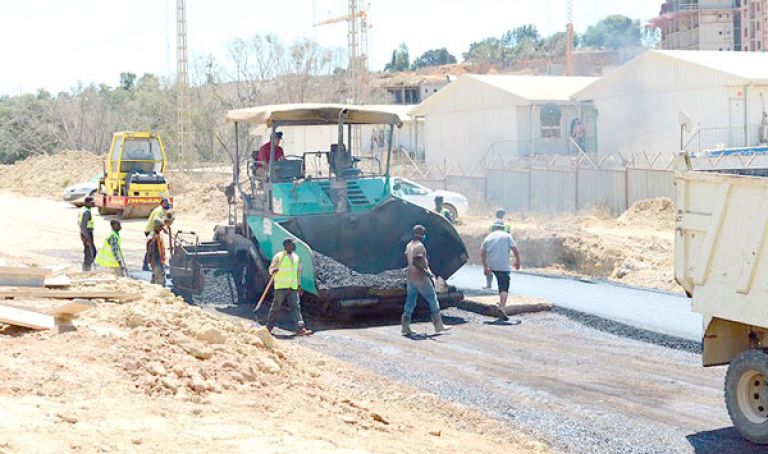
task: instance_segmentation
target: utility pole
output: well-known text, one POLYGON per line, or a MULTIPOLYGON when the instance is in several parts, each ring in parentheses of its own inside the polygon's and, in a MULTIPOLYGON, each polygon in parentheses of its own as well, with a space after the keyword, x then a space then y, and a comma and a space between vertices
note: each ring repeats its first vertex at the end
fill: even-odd
POLYGON ((176 37, 177 51, 177 78, 176 82, 177 100, 177 152, 178 166, 180 170, 185 170, 185 158, 190 145, 191 125, 189 107, 190 103, 188 71, 187 35, 186 12, 186 0, 177 0, 176 5, 176 19, 177 33, 176 37))
POLYGON ((566 27, 566 44, 565 67, 565 75, 570 76, 574 74, 574 56, 573 54, 574 50, 573 45, 574 37, 573 14, 573 0, 566 0, 566 18, 567 22, 566 27))

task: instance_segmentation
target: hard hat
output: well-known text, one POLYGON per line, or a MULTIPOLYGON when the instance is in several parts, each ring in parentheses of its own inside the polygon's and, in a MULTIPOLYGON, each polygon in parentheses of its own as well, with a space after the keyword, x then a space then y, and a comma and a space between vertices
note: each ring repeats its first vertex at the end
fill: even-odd
POLYGON ((295 241, 291 238, 287 238, 283 240, 283 246, 287 246, 289 244, 295 244, 295 241))
POLYGON ((493 230, 501 230, 505 228, 505 225, 503 220, 499 219, 493 222, 492 227, 493 230))
POLYGON ((423 226, 418 224, 413 226, 412 231, 415 234, 423 234, 426 232, 426 228, 423 226))
POLYGON ((502 208, 497 208, 495 215, 498 218, 502 218, 504 217, 506 213, 504 209, 502 208))

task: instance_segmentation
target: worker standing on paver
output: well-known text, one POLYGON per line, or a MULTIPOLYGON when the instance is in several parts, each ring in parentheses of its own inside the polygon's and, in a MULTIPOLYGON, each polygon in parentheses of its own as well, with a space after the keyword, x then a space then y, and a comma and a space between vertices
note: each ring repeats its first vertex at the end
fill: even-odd
POLYGON ((274 293, 272 305, 267 316, 266 325, 267 330, 271 332, 276 324, 277 317, 286 304, 290 313, 297 326, 296 335, 303 336, 311 334, 313 332, 305 328, 299 300, 301 289, 300 285, 301 267, 299 256, 295 252, 296 246, 293 239, 288 238, 283 241, 284 250, 275 254, 269 268, 274 284, 274 293))
MULTIPOLYGON (((497 221, 501 221, 504 226, 504 231, 507 233, 511 233, 511 225, 504 223, 505 210, 502 208, 498 208, 495 213, 495 221, 489 227, 488 232, 491 233, 494 231, 494 223, 497 221)), ((482 288, 487 289, 491 289, 493 281, 493 273, 486 273, 486 285, 482 288)))
POLYGON ((512 251, 515 257, 514 267, 516 271, 520 269, 520 253, 513 238, 505 229, 504 220, 496 220, 492 227, 492 231, 483 241, 481 247, 481 258, 485 275, 493 274, 497 279, 500 297, 499 308, 502 319, 507 320, 508 318, 505 311, 508 295, 511 270, 509 259, 510 251, 512 251))
MULTIPOLYGON (((153 234, 154 230, 155 221, 158 220, 167 224, 166 232, 170 235, 170 225, 173 219, 170 210, 173 208, 169 198, 163 198, 158 206, 152 210, 148 218, 144 231, 145 236, 148 241, 151 234, 153 234)), ((150 268, 147 255, 145 254, 142 266, 142 271, 150 271, 150 268)))
POLYGON ((449 327, 444 326, 434 286, 434 275, 429 268, 426 248, 423 243, 426 232, 425 226, 415 225, 412 230, 413 238, 406 247, 405 254, 407 262, 407 288, 406 301, 401 319, 402 335, 411 337, 415 334, 410 327, 413 312, 417 302, 418 295, 422 296, 428 304, 434 326, 437 333, 449 330, 449 327))
POLYGON ((105 240, 103 246, 99 249, 95 259, 95 263, 116 273, 124 276, 128 276, 128 272, 122 252, 120 235, 121 225, 120 221, 111 219, 110 224, 112 230, 109 235, 105 240))
POLYGON ((157 218, 154 222, 154 231, 147 245, 147 256, 152 273, 151 283, 165 287, 165 265, 166 261, 165 248, 162 236, 165 223, 157 218))
POLYGON ((82 271, 90 271, 95 259, 97 251, 96 250, 94 240, 94 223, 91 208, 95 205, 92 197, 89 196, 85 198, 84 205, 78 216, 78 223, 80 232, 81 240, 83 244, 83 258, 82 271))

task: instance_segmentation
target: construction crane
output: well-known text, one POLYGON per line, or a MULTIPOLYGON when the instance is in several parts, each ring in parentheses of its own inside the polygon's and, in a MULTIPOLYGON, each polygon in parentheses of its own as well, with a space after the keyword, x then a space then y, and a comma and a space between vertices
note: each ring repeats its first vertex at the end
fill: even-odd
POLYGON ((367 9, 357 0, 348 0, 348 11, 346 15, 327 19, 317 22, 314 26, 320 26, 344 22, 349 26, 347 35, 348 41, 348 77, 352 91, 352 103, 357 104, 365 101, 367 91, 368 73, 367 59, 368 49, 368 31, 370 27, 367 9))
POLYGON ((176 24, 177 32, 176 36, 177 52, 177 78, 176 82, 177 96, 177 153, 178 165, 180 170, 184 169, 186 155, 190 144, 191 124, 189 108, 190 104, 188 70, 187 36, 186 13, 186 0, 177 0, 176 5, 176 24))
POLYGON ((573 45, 574 37, 573 14, 573 0, 566 0, 566 18, 567 22, 566 27, 566 44, 565 67, 565 75, 570 76, 574 74, 574 50, 573 45))

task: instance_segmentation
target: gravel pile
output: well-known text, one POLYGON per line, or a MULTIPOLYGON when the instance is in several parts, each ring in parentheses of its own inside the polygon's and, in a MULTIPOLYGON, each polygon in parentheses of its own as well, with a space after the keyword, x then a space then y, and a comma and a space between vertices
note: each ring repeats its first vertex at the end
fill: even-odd
POLYGON ((326 289, 348 287, 367 287, 377 289, 386 289, 401 288, 405 286, 406 282, 406 272, 405 268, 392 270, 388 270, 378 274, 370 274, 358 273, 345 265, 331 258, 316 252, 313 255, 313 259, 317 284, 320 289, 326 289))

